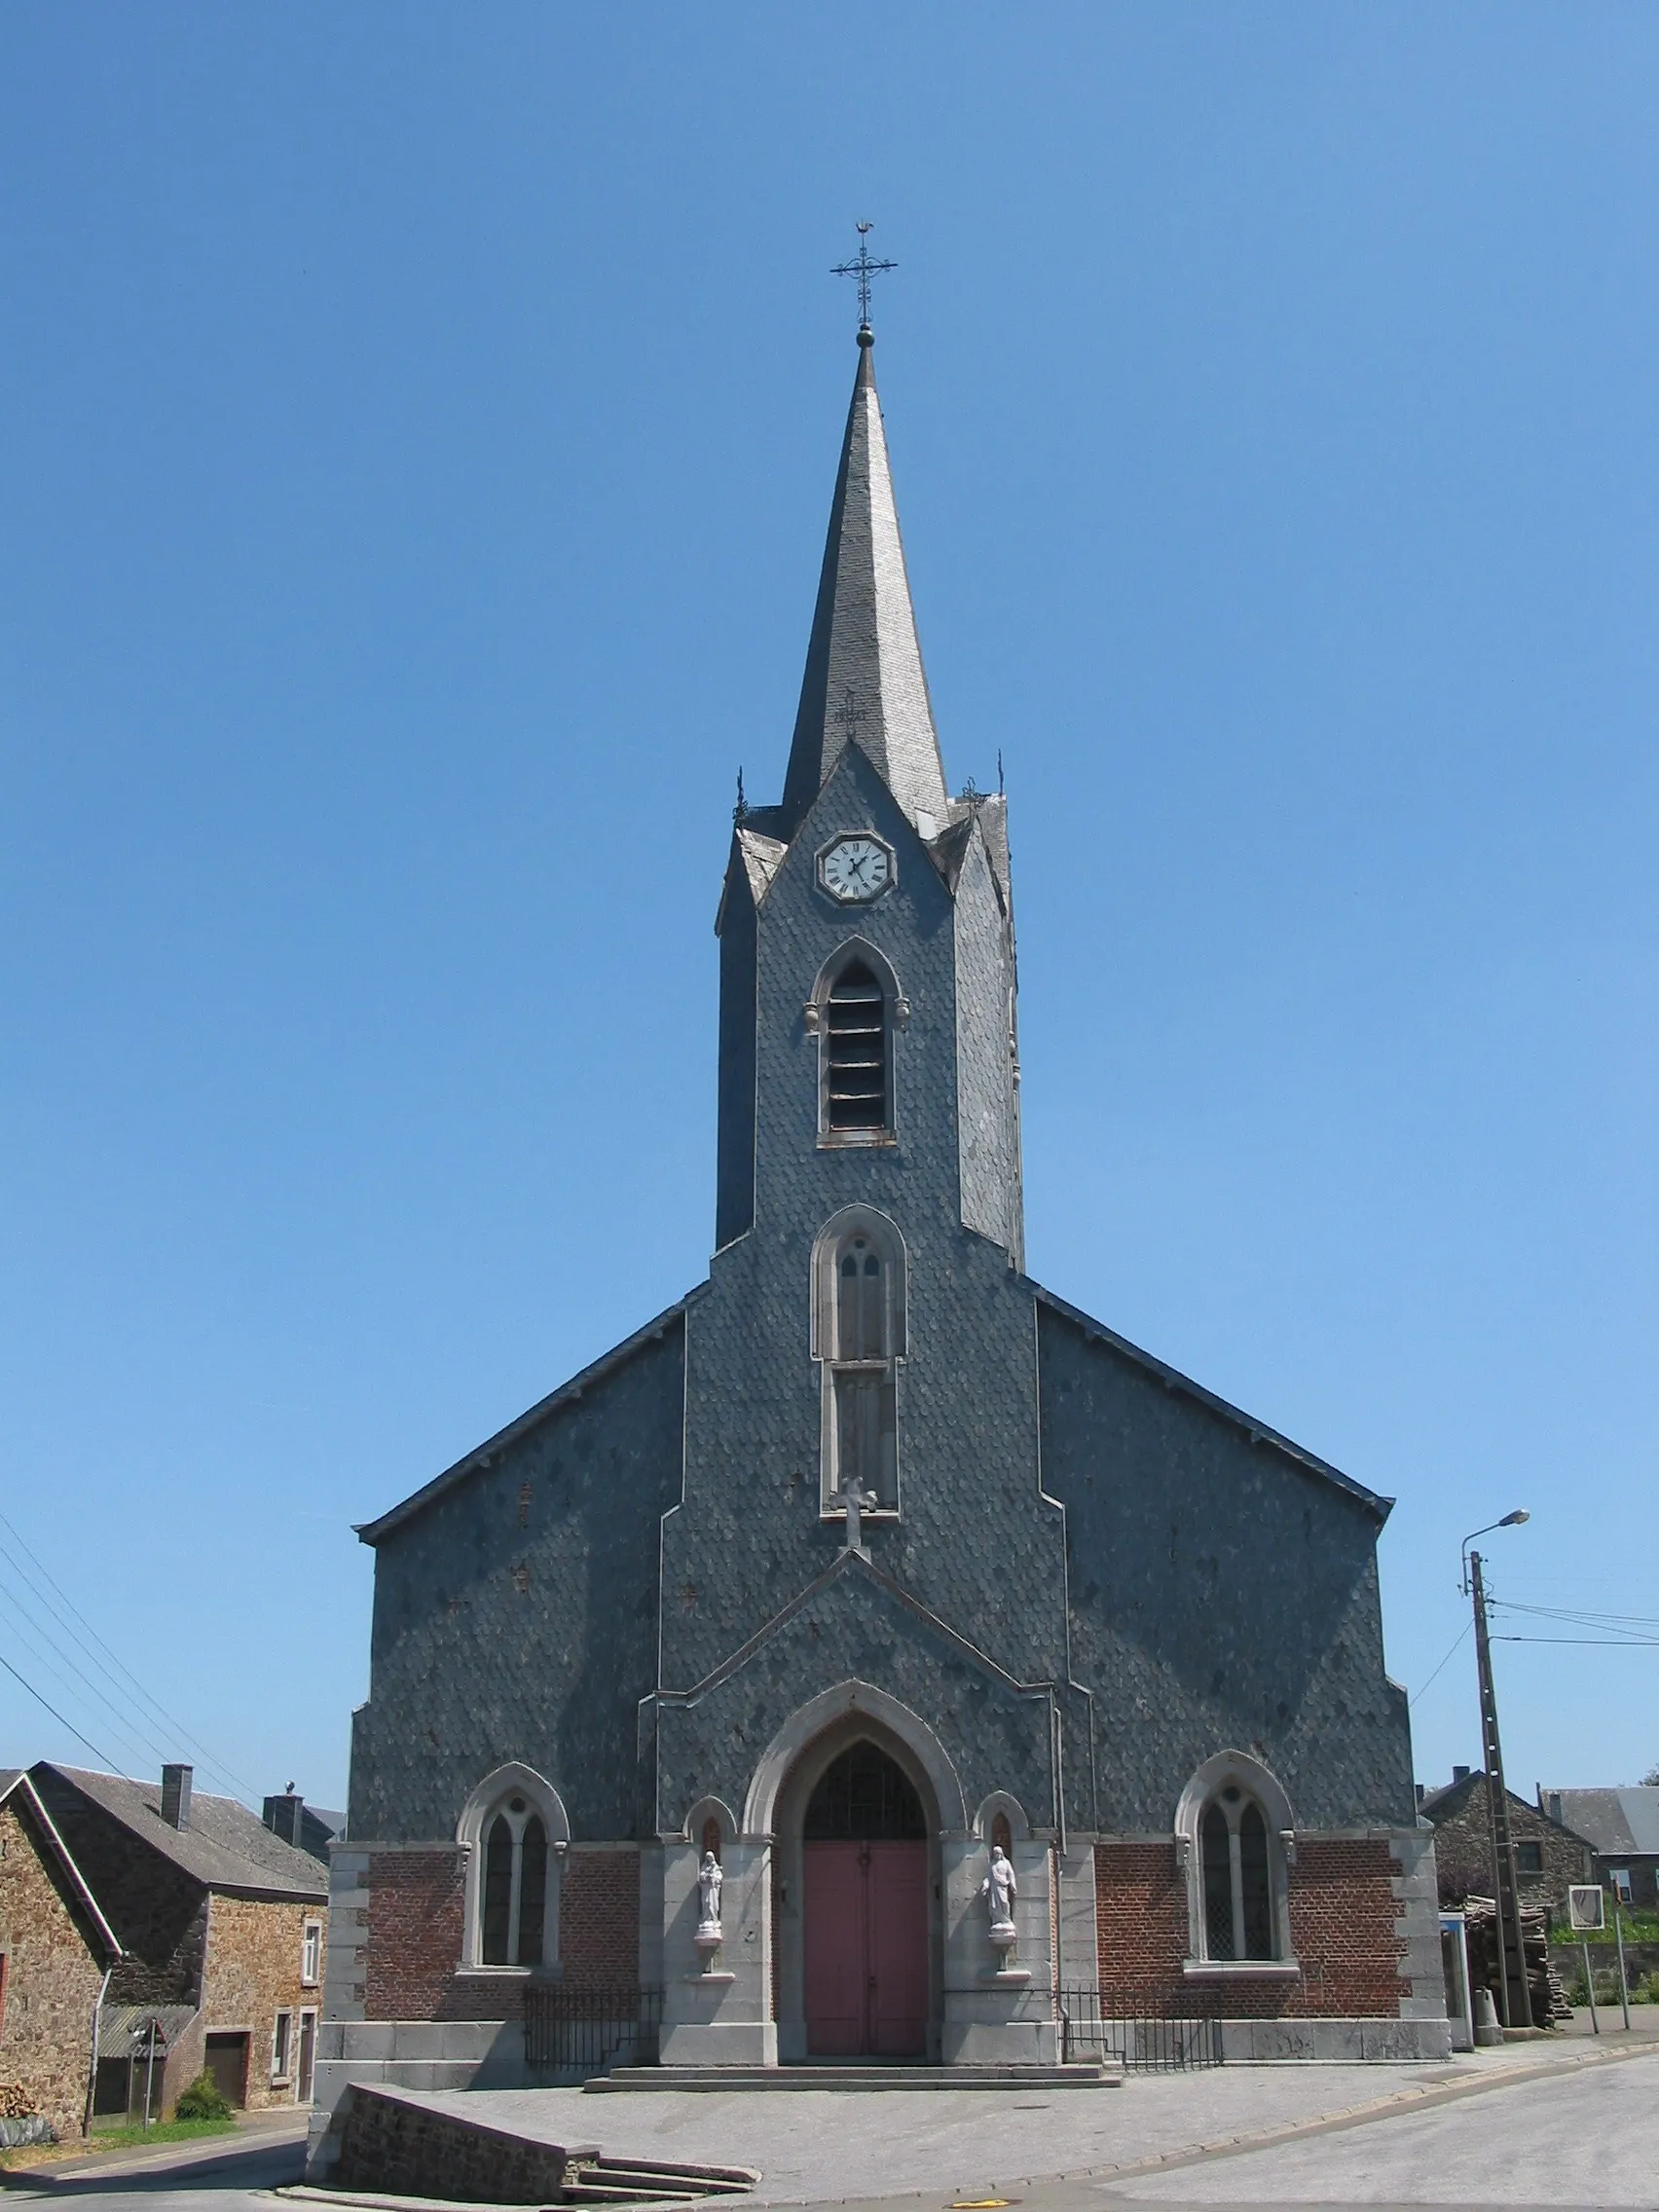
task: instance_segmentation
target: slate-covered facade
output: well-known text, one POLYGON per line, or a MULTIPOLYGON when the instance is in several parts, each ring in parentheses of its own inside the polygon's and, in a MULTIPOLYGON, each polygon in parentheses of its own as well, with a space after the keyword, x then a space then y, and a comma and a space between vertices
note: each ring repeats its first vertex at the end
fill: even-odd
POLYGON ((1236 2050, 1444 2054, 1432 1839, 1415 1815, 1406 1699, 1384 1674, 1375 1544, 1389 1503, 1041 1287, 1024 1269, 1013 881, 1004 797, 947 791, 911 610, 867 331, 864 331, 782 802, 738 811, 721 902, 717 1248, 704 1283, 360 1534, 377 1552, 370 1698, 355 1717, 347 1838, 336 1844, 324 2096, 364 2066, 433 2083, 517 2077, 526 1996, 545 1983, 660 1989, 665 2063, 758 2064, 873 2050, 950 2063, 1054 2059, 1061 1990, 1118 1990, 1126 2005, 1221 2013, 1236 2050), (994 1846, 1016 1869, 1015 1936, 993 1942, 980 1891, 994 1846), (866 1947, 870 1995, 838 2011, 831 1937, 866 1947), (724 1885, 714 1933, 696 1880, 711 1851, 724 1885))

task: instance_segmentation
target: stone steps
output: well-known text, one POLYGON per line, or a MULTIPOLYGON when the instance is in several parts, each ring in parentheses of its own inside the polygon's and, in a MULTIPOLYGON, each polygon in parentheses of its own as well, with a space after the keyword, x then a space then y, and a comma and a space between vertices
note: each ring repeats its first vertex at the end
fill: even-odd
POLYGON ((1093 2064, 937 2066, 897 2064, 824 2063, 772 2067, 619 2067, 583 2084, 586 2093, 875 2090, 1014 2090, 1120 2086, 1124 2077, 1093 2064))

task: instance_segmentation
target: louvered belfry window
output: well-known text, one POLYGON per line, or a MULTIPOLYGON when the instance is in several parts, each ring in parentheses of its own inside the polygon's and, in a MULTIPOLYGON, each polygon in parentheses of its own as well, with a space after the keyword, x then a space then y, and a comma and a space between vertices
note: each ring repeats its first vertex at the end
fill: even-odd
POLYGON ((826 1121, 829 1131, 880 1130, 888 1127, 889 1053, 886 998, 881 984, 865 961, 854 959, 841 970, 829 993, 827 1008, 826 1071, 826 1121))

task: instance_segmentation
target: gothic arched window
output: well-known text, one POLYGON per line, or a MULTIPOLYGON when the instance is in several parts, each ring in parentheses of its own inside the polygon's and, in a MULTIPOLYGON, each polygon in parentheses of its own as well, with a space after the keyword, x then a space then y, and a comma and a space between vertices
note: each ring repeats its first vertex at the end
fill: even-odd
POLYGON ((522 1795, 515 1794, 486 1823, 481 1925, 481 1964, 529 1967, 542 1965, 548 1852, 546 1827, 522 1795))
POLYGON ((569 1842, 569 1823, 557 1792, 531 1770, 515 1762, 487 1778, 472 1794, 459 1824, 458 1839, 469 1849, 470 1861, 464 1963, 473 1967, 535 1970, 555 1964, 557 1952, 559 1856, 569 1842))
POLYGON ((898 1507, 897 1371, 904 1341, 904 1269, 902 1243, 892 1224, 866 1208, 849 1208, 824 1229, 815 1251, 816 1303, 815 1350, 824 1372, 823 1511, 842 1513, 848 1489, 856 1479, 866 1511, 894 1513, 898 1507))
POLYGON ((887 1103, 888 1047, 885 992, 866 962, 855 958, 843 967, 830 987, 826 1010, 825 1077, 825 1120, 830 1131, 884 1129, 889 1125, 887 1103))
POLYGON ((1198 1825, 1198 1874, 1200 1902, 1201 1957, 1215 1963, 1272 1960, 1281 1955, 1276 1931, 1272 1844, 1261 1806, 1235 1778, 1225 1780, 1204 1804, 1198 1825))
POLYGON ((807 1028, 820 1040, 819 1142, 828 1145, 884 1144, 892 1141, 895 1133, 893 1031, 906 1023, 908 1009, 886 959, 873 945, 858 939, 841 946, 821 971, 806 1009, 807 1028))

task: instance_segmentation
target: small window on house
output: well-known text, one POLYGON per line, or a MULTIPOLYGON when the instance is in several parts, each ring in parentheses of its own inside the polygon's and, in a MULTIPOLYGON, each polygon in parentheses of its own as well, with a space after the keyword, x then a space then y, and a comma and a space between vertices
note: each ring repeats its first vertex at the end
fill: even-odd
POLYGON ((543 1964, 548 1860, 547 1832, 543 1822, 517 1794, 485 1824, 481 1911, 481 1960, 487 1966, 534 1967, 543 1964))
POLYGON ((1202 1920, 1206 1956, 1216 1962, 1272 1959, 1275 1955, 1270 1846, 1267 1825, 1260 1809, 1235 1784, 1229 1784, 1205 1808, 1199 1825, 1199 1853, 1202 1893, 1202 1920))
POLYGON ((292 2013, 287 2010, 279 2010, 275 2014, 272 2053, 272 2078, 274 2082, 285 2082, 289 2077, 292 2013))
POLYGON ((301 1981, 304 1986, 313 1987, 319 1982, 321 1968, 322 1930, 320 1922, 308 1921, 304 1924, 302 1941, 301 1981))
POLYGON ((1517 1865, 1520 1872, 1536 1874, 1544 1871, 1541 1842, 1534 1840, 1521 1840, 1516 1847, 1517 1865))
POLYGON ((853 958, 839 971, 828 993, 823 1029, 823 1126, 828 1133, 882 1131, 890 1127, 888 1009, 883 986, 865 960, 853 958))
POLYGON ((1615 1867, 1609 1870, 1609 1880, 1619 1902, 1628 1907, 1633 1901, 1632 1876, 1628 1868, 1615 1867))

